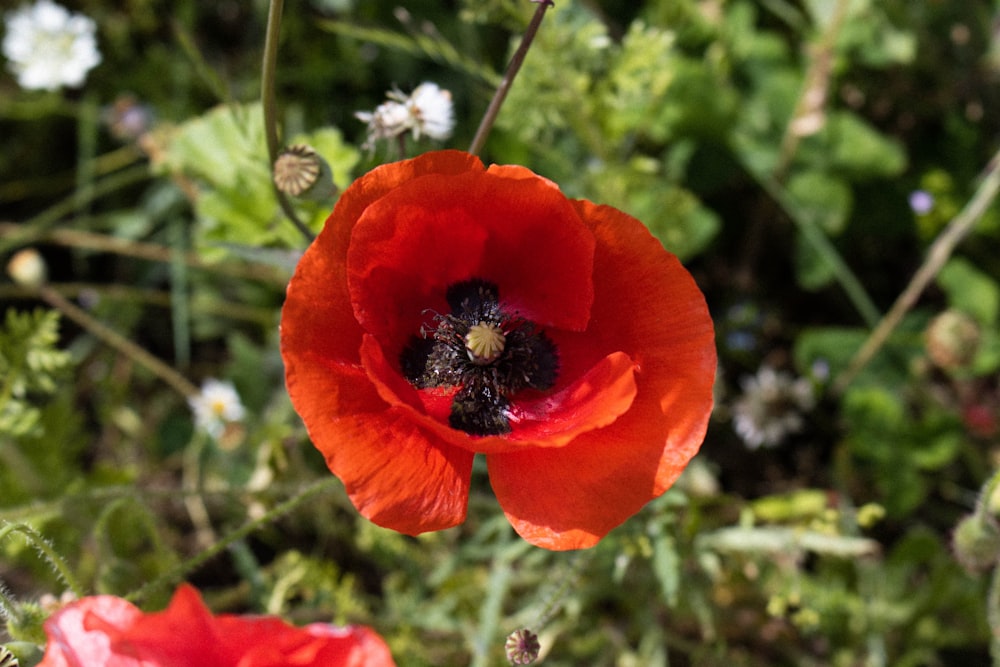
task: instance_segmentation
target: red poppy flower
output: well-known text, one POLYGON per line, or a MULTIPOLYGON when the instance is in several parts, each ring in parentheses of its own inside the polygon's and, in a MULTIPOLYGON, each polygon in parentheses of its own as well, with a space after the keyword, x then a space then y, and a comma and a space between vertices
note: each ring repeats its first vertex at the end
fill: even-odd
POLYGON ((703 296, 688 273, 637 220, 613 208, 566 198, 553 183, 517 165, 484 167, 475 156, 456 151, 440 151, 373 169, 344 192, 320 235, 305 252, 290 283, 281 321, 281 345, 289 393, 313 440, 361 513, 375 523, 410 535, 450 527, 464 521, 474 454, 486 454, 490 480, 501 507, 517 532, 532 544, 556 550, 589 547, 672 484, 703 441, 711 406, 716 359, 713 327, 703 296))
POLYGON ((186 585, 178 589, 167 609, 158 613, 145 614, 132 604, 118 597, 104 595, 84 598, 68 605, 49 618, 44 625, 49 640, 40 667, 190 667, 198 665, 217 667, 395 667, 385 642, 371 629, 357 626, 342 628, 316 623, 298 629, 277 618, 228 615, 212 616, 195 589, 186 585))

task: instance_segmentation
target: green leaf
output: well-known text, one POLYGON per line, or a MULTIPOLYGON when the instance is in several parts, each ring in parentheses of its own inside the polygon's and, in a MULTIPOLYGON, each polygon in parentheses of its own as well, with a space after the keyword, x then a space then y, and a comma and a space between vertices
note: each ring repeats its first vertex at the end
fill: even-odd
POLYGON ((816 248, 814 244, 809 243, 803 235, 799 234, 795 239, 795 247, 794 264, 796 272, 796 279, 799 285, 806 290, 817 291, 831 284, 835 277, 835 272, 833 267, 816 248))
POLYGON ((836 235, 843 231, 853 205, 853 195, 847 183, 833 175, 816 170, 811 170, 797 173, 790 177, 787 184, 787 192, 795 209, 792 213, 803 223, 818 226, 829 235, 836 235))
POLYGON ((874 178, 885 178, 899 175, 905 169, 907 162, 905 150, 898 141, 883 135, 861 118, 849 112, 832 112, 825 127, 817 138, 825 145, 819 149, 823 156, 816 159, 829 161, 830 168, 852 180, 860 180, 874 178))
POLYGON ((58 377, 71 365, 69 352, 57 349, 59 316, 57 311, 37 309, 31 312, 21 312, 8 308, 4 327, 0 332, 0 384, 3 388, 0 398, 12 397, 21 400, 30 392, 50 394, 56 390, 58 377))
POLYGON ((992 278, 978 269, 965 259, 958 257, 950 259, 937 276, 937 283, 947 294, 949 302, 952 306, 967 313, 976 319, 982 326, 991 327, 997 323, 1000 310, 1000 288, 992 278))
MULTIPOLYGON (((273 188, 260 105, 247 105, 218 107, 180 126, 169 143, 162 168, 195 181, 201 190, 194 202, 198 220, 195 242, 204 256, 211 258, 225 254, 225 244, 232 243, 261 247, 301 247, 302 237, 280 210, 273 188)), ((295 138, 297 142, 310 144, 330 165, 337 186, 345 187, 351 182, 351 171, 360 159, 360 153, 342 141, 335 128, 324 128, 314 133, 295 138)), ((298 201, 295 205, 298 215, 311 229, 319 229, 332 208, 332 203, 298 201)))
POLYGON ((663 175, 661 162, 653 159, 636 157, 623 166, 618 164, 603 164, 587 174, 588 182, 586 188, 592 200, 618 207, 643 222, 654 236, 658 238, 665 248, 683 260, 692 257, 706 247, 719 231, 721 224, 716 214, 702 204, 694 194, 672 183, 663 175))

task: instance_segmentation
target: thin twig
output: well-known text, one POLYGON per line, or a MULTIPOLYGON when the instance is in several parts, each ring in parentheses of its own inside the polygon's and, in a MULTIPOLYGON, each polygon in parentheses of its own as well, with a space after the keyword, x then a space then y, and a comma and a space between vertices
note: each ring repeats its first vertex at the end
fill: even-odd
MULTIPOLYGON (((271 170, 276 162, 280 146, 277 128, 275 93, 276 64, 283 4, 283 0, 270 0, 262 67, 261 94, 265 131, 271 170)), ((272 186, 282 211, 310 243, 315 237, 307 226, 300 220, 292 205, 285 195, 272 181, 272 186)))
POLYGON ((200 390, 176 370, 135 343, 97 320, 85 311, 68 300, 55 290, 48 286, 42 286, 38 289, 40 297, 50 305, 107 344, 141 365, 168 384, 184 397, 189 398, 198 394, 200 390))
MULTIPOLYGON (((48 230, 22 229, 20 224, 0 222, 0 238, 18 236, 18 241, 23 244, 45 241, 65 246, 105 253, 110 253, 158 262, 169 262, 173 260, 174 249, 163 245, 137 241, 114 236, 81 230, 62 228, 48 230)), ((187 252, 182 255, 182 259, 187 266, 229 276, 264 281, 278 285, 287 285, 287 275, 279 269, 260 264, 214 263, 207 261, 197 252, 187 252)))
POLYGON ((952 254, 956 246, 970 233, 1000 192, 1000 150, 991 159, 986 168, 979 186, 972 198, 957 216, 951 220, 931 246, 923 263, 886 315, 881 320, 855 355, 848 366, 834 382, 833 391, 838 394, 843 392, 884 345, 906 314, 915 304, 929 283, 936 277, 952 254))
POLYGON ((551 0, 530 0, 539 4, 535 12, 518 48, 513 56, 489 106, 486 111, 468 152, 475 155, 481 151, 499 113, 500 109, 536 35, 546 10, 555 3, 551 0))
MULTIPOLYGON (((786 128, 781 144, 778 163, 773 172, 774 180, 783 181, 793 160, 803 136, 810 133, 802 128, 803 120, 824 114, 837 40, 843 26, 850 4, 850 0, 838 0, 828 24, 815 47, 799 98, 796 103, 793 114, 786 128)), ((823 123, 819 122, 814 127, 814 131, 821 129, 823 123)))
POLYGON ((73 214, 77 207, 83 202, 93 201, 105 195, 150 178, 149 166, 143 162, 115 172, 96 182, 82 194, 77 192, 59 201, 30 219, 18 225, 18 229, 0 235, 0 255, 25 244, 26 240, 51 228, 64 218, 73 214))
MULTIPOLYGON (((127 301, 168 309, 172 306, 171 294, 169 291, 111 283, 97 283, 73 282, 71 283, 49 283, 48 287, 68 299, 95 298, 100 300, 127 301)), ((209 314, 213 316, 246 322, 266 327, 273 327, 276 316, 274 308, 250 306, 222 299, 195 299, 190 305, 192 312, 209 314)), ((22 300, 32 300, 38 297, 37 288, 13 284, 0 284, 0 301, 17 299, 22 300)))

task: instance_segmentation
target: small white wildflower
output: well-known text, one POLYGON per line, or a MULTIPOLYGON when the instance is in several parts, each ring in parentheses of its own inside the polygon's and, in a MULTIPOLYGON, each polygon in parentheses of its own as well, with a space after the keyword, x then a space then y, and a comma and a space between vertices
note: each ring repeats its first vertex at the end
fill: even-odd
POLYGON ((417 87, 405 103, 407 108, 414 120, 414 135, 418 140, 422 133, 435 140, 443 140, 449 137, 454 127, 453 104, 450 91, 442 89, 435 83, 425 82, 417 87))
POLYGON ((50 0, 39 0, 34 4, 9 13, 6 17, 6 31, 2 44, 2 51, 8 62, 8 67, 15 75, 20 86, 26 89, 55 90, 63 86, 80 86, 84 81, 88 71, 101 62, 95 35, 96 25, 93 20, 81 14, 72 13, 50 0))
POLYGON ((235 388, 231 382, 226 382, 210 378, 205 380, 198 395, 189 398, 189 405, 194 414, 196 426, 217 439, 223 434, 227 423, 238 422, 244 417, 245 409, 235 388))
POLYGON ((368 124, 368 136, 365 145, 368 149, 379 139, 391 138, 409 132, 418 140, 425 135, 436 140, 442 140, 449 137, 454 127, 454 115, 451 93, 433 83, 425 82, 419 85, 408 97, 396 89, 387 93, 388 101, 381 104, 372 112, 356 112, 355 117, 368 124))
POLYGON ((741 383, 743 393, 733 406, 733 419, 735 431, 749 448, 772 447, 779 444, 789 435, 801 431, 804 425, 802 413, 811 409, 815 402, 812 385, 808 379, 802 378, 795 379, 787 373, 775 371, 771 366, 762 366, 755 376, 744 377, 741 383))

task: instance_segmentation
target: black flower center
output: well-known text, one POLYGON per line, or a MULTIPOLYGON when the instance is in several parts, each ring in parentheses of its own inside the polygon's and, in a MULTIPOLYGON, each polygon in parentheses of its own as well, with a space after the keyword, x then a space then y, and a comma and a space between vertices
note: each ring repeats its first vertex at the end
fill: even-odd
POLYGON ((484 280, 474 279, 450 285, 445 295, 452 312, 433 316, 433 325, 422 327, 419 335, 414 335, 401 354, 400 361, 403 374, 418 389, 459 387, 453 399, 449 420, 450 426, 474 435, 498 435, 510 432, 509 409, 512 396, 522 389, 544 390, 554 386, 558 370, 558 355, 554 344, 531 322, 500 308, 498 286, 484 280))

